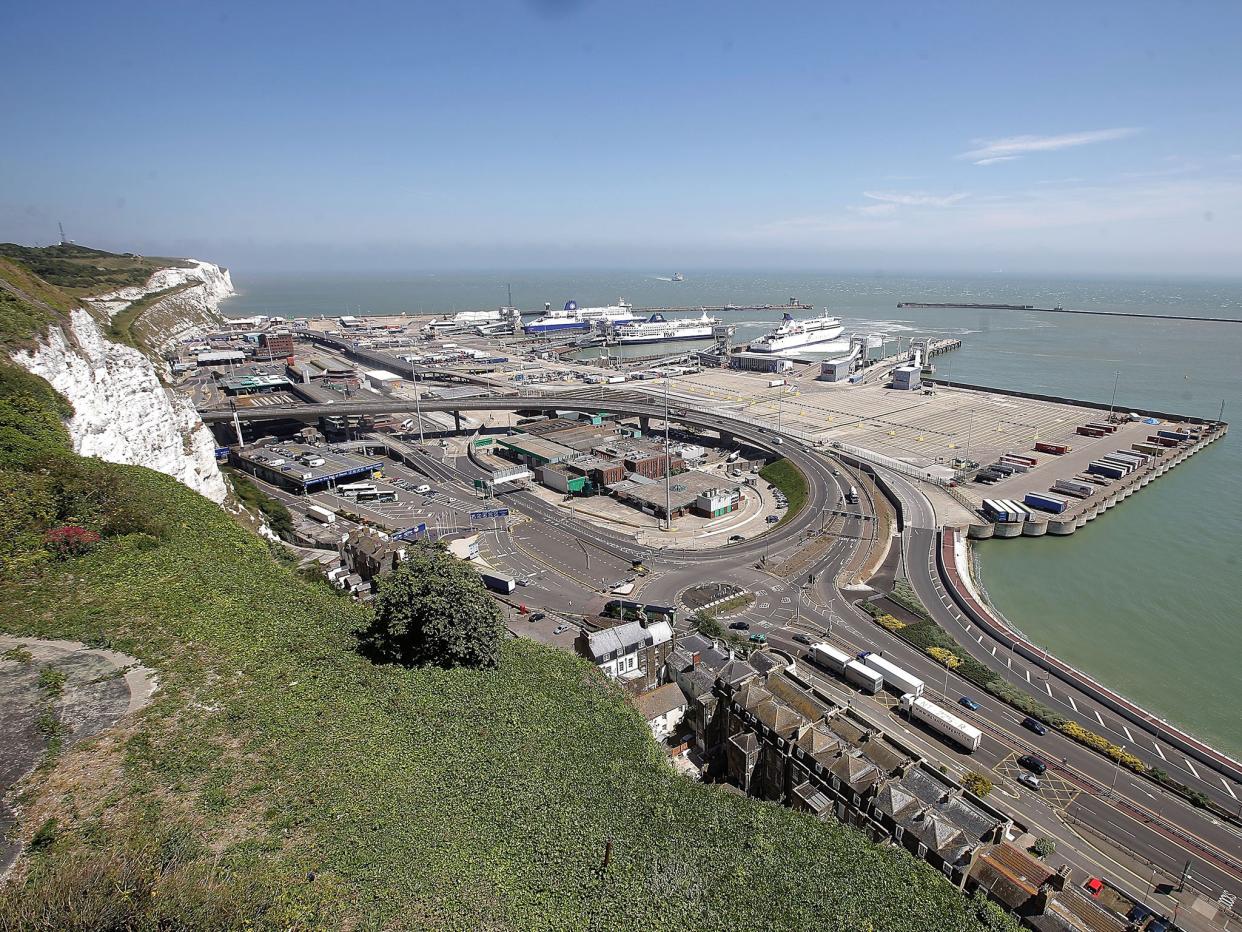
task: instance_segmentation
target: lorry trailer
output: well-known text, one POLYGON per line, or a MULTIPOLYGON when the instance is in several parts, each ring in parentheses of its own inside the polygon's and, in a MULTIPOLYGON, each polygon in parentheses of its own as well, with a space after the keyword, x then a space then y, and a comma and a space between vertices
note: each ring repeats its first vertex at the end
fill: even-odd
POLYGON ((1094 461, 1088 465, 1088 472, 1099 475, 1105 476, 1111 479, 1120 479, 1127 475, 1128 470, 1120 466, 1102 461, 1094 461))
POLYGON ((307 517, 324 524, 334 524, 337 518, 337 514, 333 511, 318 505, 310 505, 307 509, 307 517))
POLYGON ((911 720, 921 722, 932 730, 956 743, 969 752, 977 750, 981 744, 982 732, 959 717, 921 697, 916 697, 910 694, 904 694, 900 700, 900 708, 907 713, 911 720))
POLYGON ((863 651, 858 656, 858 660, 864 663, 882 675, 884 684, 900 694, 909 693, 916 697, 921 696, 924 690, 924 682, 903 669, 879 655, 869 651, 863 651))
POLYGON ((1056 455, 1066 455, 1072 448, 1067 445, 1041 441, 1034 444, 1034 448, 1037 452, 1041 452, 1056 455))
POLYGON ((864 691, 873 694, 877 693, 884 685, 884 678, 880 673, 869 666, 857 660, 851 660, 844 667, 844 678, 864 691))
POLYGON ((818 643, 811 646, 808 654, 813 663, 838 675, 844 674, 846 665, 853 660, 853 656, 826 643, 818 643))
POLYGON ((1086 498, 1091 496, 1096 490, 1094 486, 1088 483, 1077 480, 1069 479, 1058 479, 1052 484, 1051 491, 1059 493, 1071 495, 1080 498, 1086 498))
POLYGON ((500 574, 485 572, 481 572, 480 575, 485 585, 491 590, 505 594, 509 594, 513 592, 517 585, 516 580, 512 577, 500 574))
POLYGON ((1104 430, 1085 425, 1076 427, 1076 433, 1080 435, 1094 438, 1103 437, 1106 433, 1104 430))
POLYGON ((1049 494, 1030 492, 1025 495, 1024 504, 1037 509, 1055 514, 1062 514, 1067 508, 1069 503, 1063 499, 1049 494))
POLYGON ((1035 467, 1038 463, 1038 459, 1034 457, 1023 454, 1014 453, 1008 450, 1001 458, 1026 464, 1029 467, 1035 467))
POLYGON ((1193 438, 1189 431, 1165 429, 1157 429, 1156 435, 1163 438, 1171 439, 1177 441, 1187 441, 1193 438))

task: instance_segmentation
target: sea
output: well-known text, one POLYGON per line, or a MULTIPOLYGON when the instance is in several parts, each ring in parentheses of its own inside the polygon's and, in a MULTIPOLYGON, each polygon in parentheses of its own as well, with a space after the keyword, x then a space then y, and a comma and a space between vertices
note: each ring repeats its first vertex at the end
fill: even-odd
MULTIPOLYGON (((613 304, 621 297, 641 308, 805 303, 842 317, 846 334, 867 334, 893 348, 913 337, 958 337, 963 348, 937 360, 938 374, 956 381, 1116 404, 1117 409, 1144 408, 1208 418, 1242 416, 1242 324, 1085 316, 1005 310, 896 308, 903 301, 997 303, 1189 316, 1242 318, 1242 280, 1053 279, 996 274, 965 277, 683 270, 685 281, 673 282, 669 273, 611 270, 376 274, 314 278, 232 271, 239 293, 222 308, 231 316, 441 313, 498 307, 508 302, 532 311, 574 300, 581 306, 613 304)), ((988 541, 977 545, 982 581, 993 604, 1032 640, 1166 719, 1187 728, 1234 757, 1242 758, 1242 434, 1234 431, 1072 536, 988 541)), ((721 313, 742 340, 762 334, 782 317, 780 309, 721 313)), ((611 353, 651 354, 653 346, 610 349, 611 353)))

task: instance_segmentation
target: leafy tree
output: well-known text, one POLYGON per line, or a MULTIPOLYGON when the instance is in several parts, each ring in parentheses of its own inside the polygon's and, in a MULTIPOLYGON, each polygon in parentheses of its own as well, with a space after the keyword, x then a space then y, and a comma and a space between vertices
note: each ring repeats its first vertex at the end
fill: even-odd
POLYGON ((981 798, 985 797, 992 791, 993 787, 992 781, 982 774, 974 771, 970 771, 962 778, 962 785, 968 790, 981 798))
POLYGON ((421 544, 412 548, 407 558, 392 573, 380 578, 373 619, 361 638, 365 646, 375 657, 409 666, 474 667, 497 667, 504 628, 502 614, 471 567, 451 556, 442 546, 421 544))
POLYGON ((1055 840, 1041 836, 1035 840, 1029 849, 1031 853, 1040 858, 1046 858, 1055 852, 1056 848, 1056 844, 1055 840))

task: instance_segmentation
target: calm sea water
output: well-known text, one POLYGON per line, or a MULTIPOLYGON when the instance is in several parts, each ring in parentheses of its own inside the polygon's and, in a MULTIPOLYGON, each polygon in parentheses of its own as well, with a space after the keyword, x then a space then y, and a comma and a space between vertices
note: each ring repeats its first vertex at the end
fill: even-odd
MULTIPOLYGON (((895 336, 960 335, 964 348, 940 361, 940 371, 956 380, 1109 402, 1116 376, 1118 408, 1144 407, 1206 417, 1242 414, 1242 325, 956 309, 896 309, 897 301, 979 301, 1198 316, 1242 317, 1242 282, 1062 281, 991 276, 974 279, 786 273, 686 272, 685 283, 663 281, 661 275, 614 271, 432 274, 324 279, 265 278, 234 270, 240 294, 224 310, 238 316, 262 313, 292 316, 410 312, 435 313, 504 305, 508 283, 518 307, 537 309, 575 299, 582 305, 609 304, 622 297, 640 307, 783 303, 792 297, 819 308, 828 304, 851 331, 895 336)), ((993 602, 1029 637, 1149 708, 1189 728, 1229 753, 1242 757, 1242 719, 1237 698, 1242 689, 1242 521, 1242 442, 1232 434, 1071 537, 990 541, 979 547, 984 581, 993 602)), ((759 334, 781 315, 775 312, 729 312, 740 339, 759 334)))

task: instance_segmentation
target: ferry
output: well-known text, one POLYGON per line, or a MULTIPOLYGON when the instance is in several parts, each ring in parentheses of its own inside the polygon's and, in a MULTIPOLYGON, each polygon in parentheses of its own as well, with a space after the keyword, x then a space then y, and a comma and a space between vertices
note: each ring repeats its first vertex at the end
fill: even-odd
POLYGON ((683 274, 679 272, 675 272, 669 281, 676 283, 685 281, 683 274))
POLYGON ((635 322, 643 319, 634 315, 632 305, 622 299, 618 299, 618 304, 601 307, 579 307, 576 301, 567 301, 562 310, 545 310, 545 314, 524 325, 523 329, 527 335, 535 336, 558 332, 579 331, 588 331, 595 327, 606 328, 613 325, 635 322))
POLYGON ((710 339, 715 335, 715 330, 722 320, 709 316, 705 311, 701 317, 689 319, 666 319, 663 314, 655 313, 644 321, 615 325, 611 332, 619 344, 636 344, 687 340, 710 339))
POLYGON ((843 327, 839 318, 829 315, 825 309, 824 313, 818 316, 796 321, 790 313, 785 313, 780 325, 756 341, 749 343, 748 350, 755 352, 777 353, 835 340, 841 336, 843 327))

